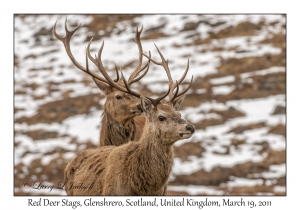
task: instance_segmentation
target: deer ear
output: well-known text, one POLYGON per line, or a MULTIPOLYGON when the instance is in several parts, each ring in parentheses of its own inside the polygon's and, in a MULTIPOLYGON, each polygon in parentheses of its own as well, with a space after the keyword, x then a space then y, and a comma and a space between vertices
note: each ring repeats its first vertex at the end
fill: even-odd
POLYGON ((97 79, 93 78, 94 81, 101 91, 103 91, 105 95, 108 95, 112 90, 112 88, 110 86, 103 82, 97 79))
POLYGON ((141 106, 144 112, 146 113, 150 113, 152 110, 152 104, 150 100, 142 96, 140 97, 141 101, 141 106))
POLYGON ((185 97, 185 94, 181 96, 174 99, 172 103, 175 110, 178 110, 179 109, 181 104, 183 101, 185 97))

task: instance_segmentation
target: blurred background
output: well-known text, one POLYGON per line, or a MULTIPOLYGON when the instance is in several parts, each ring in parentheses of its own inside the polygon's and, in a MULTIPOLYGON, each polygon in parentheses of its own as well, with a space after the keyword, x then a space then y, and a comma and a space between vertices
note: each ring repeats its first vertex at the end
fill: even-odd
MULTIPOLYGON (((126 15, 121 15, 14 15, 14 22, 14 189, 15 195, 65 195, 65 191, 60 188, 63 181, 63 172, 67 163, 81 150, 98 146, 99 142, 100 120, 105 99, 91 78, 73 65, 66 53, 62 43, 52 35, 53 24, 58 20, 57 33, 63 37, 65 33, 63 26, 67 16, 68 28, 72 29, 81 23, 81 27, 74 35, 71 41, 71 49, 76 59, 81 65, 85 65, 85 48, 89 40, 94 37, 91 47, 92 54, 96 53, 103 41, 105 41, 102 60, 110 75, 114 78, 114 62, 121 68, 127 79, 136 66, 138 58, 138 49, 133 39, 135 35, 135 27, 143 25, 143 32, 141 36, 144 53, 150 51, 153 58, 160 61, 154 42, 169 61, 170 72, 175 80, 180 78, 184 71, 189 57, 190 68, 183 86, 187 85, 194 74, 194 82, 180 109, 182 116, 194 124, 196 132, 191 139, 177 142, 174 146, 175 155, 173 167, 168 186, 168 195, 286 195, 286 15, 126 15)), ((162 67, 151 63, 148 74, 133 87, 148 96, 158 95, 167 90, 168 86, 167 77, 162 67)), ((97 74, 96 68, 90 62, 90 66, 97 74)))

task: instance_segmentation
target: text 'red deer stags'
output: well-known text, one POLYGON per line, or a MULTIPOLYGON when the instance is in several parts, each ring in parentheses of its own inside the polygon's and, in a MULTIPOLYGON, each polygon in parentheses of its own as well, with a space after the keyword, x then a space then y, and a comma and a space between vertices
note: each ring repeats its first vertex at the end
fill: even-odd
POLYGON ((125 79, 125 87, 129 92, 141 98, 141 106, 144 112, 146 119, 144 130, 139 141, 132 141, 117 147, 115 146, 103 147, 81 151, 77 155, 67 166, 65 170, 65 188, 68 195, 126 195, 130 196, 139 195, 139 196, 152 195, 165 195, 165 187, 168 180, 173 162, 173 144, 177 141, 191 137, 195 130, 193 126, 185 120, 181 118, 180 114, 176 111, 175 107, 179 107, 184 97, 176 98, 178 91, 178 82, 176 85, 175 97, 167 103, 161 103, 161 100, 170 93, 171 84, 167 93, 156 99, 145 97, 131 90, 125 79))
MULTIPOLYGON (((65 30, 66 34, 65 37, 59 36, 56 32, 56 22, 53 29, 54 36, 62 42, 69 57, 73 63, 77 68, 90 75, 100 89, 106 96, 101 124, 100 137, 100 142, 99 146, 110 145, 120 145, 136 139, 140 139, 144 124, 144 117, 139 115, 143 114, 140 105, 140 99, 127 93, 127 90, 124 86, 123 80, 119 76, 118 70, 116 65, 117 80, 112 80, 107 73, 102 63, 101 58, 102 51, 105 43, 103 42, 98 52, 93 58, 90 53, 90 47, 93 37, 90 41, 86 49, 86 67, 84 67, 76 61, 71 51, 70 42, 72 36, 77 31, 81 24, 71 31, 68 30, 67 25, 67 18, 65 24, 65 30), (89 70, 88 60, 89 58, 102 74, 104 77, 99 76, 89 70)), ((131 75, 128 81, 128 86, 138 81, 146 74, 149 68, 150 59, 145 65, 142 66, 143 55, 139 53, 138 65, 135 70, 131 75)), ((134 41, 137 43, 139 52, 143 51, 140 39, 140 35, 143 29, 143 26, 139 32, 137 25, 136 29, 136 33, 134 41)), ((149 51, 149 56, 151 59, 151 55, 149 51)))

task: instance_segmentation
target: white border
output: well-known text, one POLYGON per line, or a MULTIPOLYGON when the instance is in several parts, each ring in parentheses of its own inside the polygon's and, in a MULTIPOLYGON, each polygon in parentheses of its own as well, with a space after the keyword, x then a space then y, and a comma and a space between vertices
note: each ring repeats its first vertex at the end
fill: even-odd
MULTIPOLYGON (((258 197, 244 197, 245 200, 268 200, 272 201, 272 209, 275 209, 290 206, 298 206, 299 194, 299 180, 298 176, 299 170, 298 158, 299 150, 298 123, 297 121, 300 116, 299 101, 299 81, 300 77, 299 72, 299 34, 299 8, 296 3, 285 1, 274 1, 269 0, 261 1, 254 0, 250 1, 211 1, 203 1, 189 0, 173 2, 152 0, 150 1, 117 1, 113 0, 102 2, 104 1, 59 1, 55 0, 47 1, 38 1, 29 0, 25 1, 7 1, 2 5, 1 18, 1 64, 1 81, 1 116, 1 141, 4 146, 0 152, 1 162, 1 180, 0 188, 1 198, 0 205, 6 207, 22 207, 22 209, 30 209, 27 205, 29 198, 33 198, 38 199, 38 197, 14 197, 13 194, 13 45, 13 14, 16 13, 141 13, 219 13, 287 13, 287 162, 287 197, 281 197, 266 196, 258 197)), ((207 197, 212 200, 218 200, 221 202, 224 197, 207 197)), ((59 200, 64 198, 58 197, 48 197, 52 200, 59 200)), ((118 197, 115 199, 121 199, 125 201, 128 198, 122 197, 118 197)), ((238 199, 238 197, 227 197, 231 199, 238 199)), ((220 209, 230 209, 224 207, 220 209)), ((72 198, 73 201, 78 198, 72 198)), ((181 197, 173 197, 178 199, 181 197)), ((79 198, 83 200, 87 198, 79 198)))

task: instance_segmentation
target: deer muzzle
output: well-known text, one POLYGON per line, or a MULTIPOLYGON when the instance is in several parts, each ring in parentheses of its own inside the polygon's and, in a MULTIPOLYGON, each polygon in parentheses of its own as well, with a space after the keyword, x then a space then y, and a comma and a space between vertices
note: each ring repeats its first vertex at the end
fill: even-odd
POLYGON ((134 115, 138 116, 142 114, 143 112, 142 108, 140 104, 134 106, 132 106, 130 110, 130 112, 134 115))
POLYGON ((179 136, 180 134, 181 139, 185 139, 190 138, 195 131, 195 129, 193 125, 189 124, 187 124, 184 131, 179 131, 179 136))
POLYGON ((195 131, 195 129, 193 125, 189 124, 186 126, 186 129, 191 132, 192 135, 195 131))

